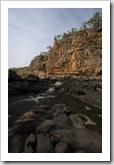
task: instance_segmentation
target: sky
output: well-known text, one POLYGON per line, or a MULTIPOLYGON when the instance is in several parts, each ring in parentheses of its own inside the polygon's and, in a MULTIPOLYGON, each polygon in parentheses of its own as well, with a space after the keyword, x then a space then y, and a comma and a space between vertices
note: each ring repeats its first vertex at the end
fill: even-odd
POLYGON ((40 54, 42 52, 48 51, 47 47, 53 45, 54 41, 54 37, 57 35, 62 34, 73 28, 75 28, 79 29, 84 21, 88 21, 93 15, 95 13, 99 11, 101 11, 101 9, 95 8, 71 8, 73 9, 67 8, 33 8, 35 9, 29 8, 9 8, 8 11, 8 68, 29 66, 29 65, 31 61, 35 56, 40 54))

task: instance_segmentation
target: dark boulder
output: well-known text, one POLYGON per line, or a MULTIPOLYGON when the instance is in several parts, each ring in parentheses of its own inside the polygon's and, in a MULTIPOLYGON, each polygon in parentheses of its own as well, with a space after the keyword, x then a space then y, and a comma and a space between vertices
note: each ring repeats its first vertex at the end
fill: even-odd
POLYGON ((32 146, 27 146, 29 147, 26 147, 23 153, 34 153, 35 152, 32 146))
POLYGON ((65 104, 57 104, 53 106, 49 112, 55 117, 61 116, 60 115, 68 112, 68 109, 65 104))
POLYGON ((70 145, 67 143, 63 141, 62 141, 58 143, 55 148, 55 153, 70 153, 71 151, 70 145))
POLYGON ((37 107, 32 107, 34 108, 30 111, 36 114, 35 115, 41 119, 40 122, 40 124, 42 120, 43 121, 47 119, 52 119, 53 117, 51 113, 46 109, 41 108, 44 106, 40 107, 41 106, 37 107))
POLYGON ((39 77, 32 74, 31 74, 27 76, 24 80, 28 82, 39 82, 39 77))
POLYGON ((74 146, 77 148, 81 149, 87 152, 99 153, 102 152, 102 139, 101 135, 98 134, 98 133, 90 131, 89 129, 83 128, 81 129, 74 129, 73 131, 75 135, 75 142, 74 146))
POLYGON ((50 140, 53 144, 56 144, 60 142, 60 138, 57 136, 52 136, 51 135, 50 140))
POLYGON ((37 137, 33 134, 32 133, 26 138, 24 152, 27 153, 34 153, 35 151, 35 149, 34 149, 36 145, 37 139, 37 137))
POLYGON ((71 126, 72 124, 72 123, 69 117, 65 114, 60 114, 59 116, 54 118, 53 121, 54 121, 56 125, 66 125, 71 126))
POLYGON ((44 134, 51 132, 50 131, 56 127, 55 123, 51 120, 45 120, 45 121, 38 126, 37 125, 36 132, 37 134, 41 133, 45 133, 44 134))
POLYGON ((51 143, 49 138, 45 136, 40 134, 39 136, 38 134, 37 140, 37 144, 36 151, 39 153, 53 153, 54 151, 52 143, 51 143))
POLYGON ((24 150, 25 141, 26 137, 21 135, 15 135, 12 143, 12 152, 15 153, 22 153, 24 150))
POLYGON ((25 148, 29 146, 29 145, 33 146, 36 142, 37 141, 36 134, 35 136, 32 132, 26 139, 25 146, 25 148))
POLYGON ((19 134, 32 133, 34 133, 36 131, 37 121, 39 118, 37 118, 36 114, 32 112, 26 112, 26 113, 18 118, 15 122, 13 127, 13 131, 19 134))
POLYGON ((23 119, 25 120, 20 120, 19 122, 19 120, 15 122, 15 125, 13 127, 13 131, 19 134, 32 133, 34 133, 36 131, 36 127, 37 125, 35 121, 33 120, 35 119, 23 119))
POLYGON ((61 140, 69 144, 70 144, 70 145, 75 151, 80 150, 84 150, 85 152, 94 153, 98 153, 102 152, 102 139, 101 135, 97 134, 99 133, 93 132, 91 131, 86 128, 79 128, 77 129, 58 129, 51 131, 51 133, 50 134, 55 136, 59 136, 61 140))
POLYGON ((85 128, 85 124, 83 120, 75 114, 74 115, 70 115, 69 117, 72 121, 74 127, 77 128, 85 128))
POLYGON ((14 82, 19 81, 23 81, 23 79, 14 71, 10 69, 8 73, 8 82, 14 82))
POLYGON ((8 127, 12 127, 14 122, 15 122, 16 118, 16 117, 12 115, 8 115, 8 127))

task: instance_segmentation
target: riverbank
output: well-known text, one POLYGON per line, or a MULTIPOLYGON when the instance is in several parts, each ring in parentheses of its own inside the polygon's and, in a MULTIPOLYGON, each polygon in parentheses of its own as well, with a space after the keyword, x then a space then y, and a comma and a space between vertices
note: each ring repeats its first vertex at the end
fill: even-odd
POLYGON ((9 130, 8 137, 8 151, 11 153, 34 153, 38 152, 39 153, 77 153, 95 153, 102 152, 102 111, 101 107, 102 103, 101 101, 102 95, 102 86, 101 79, 90 79, 82 77, 76 77, 66 76, 68 77, 53 79, 55 78, 38 80, 37 82, 26 81, 26 83, 32 84, 34 91, 31 91, 22 93, 21 85, 25 83, 25 81, 18 82, 9 82, 9 86, 13 83, 14 91, 16 92, 15 84, 21 83, 20 88, 18 85, 18 93, 9 94, 8 115, 8 126, 9 130), (39 91, 38 88, 40 89, 41 83, 43 90, 39 91), (33 83, 37 86, 36 91, 33 83))

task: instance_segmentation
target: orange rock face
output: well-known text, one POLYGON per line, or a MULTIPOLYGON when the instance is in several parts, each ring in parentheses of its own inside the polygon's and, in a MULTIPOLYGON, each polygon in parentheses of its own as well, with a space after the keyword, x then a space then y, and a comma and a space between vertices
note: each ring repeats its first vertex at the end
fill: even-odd
POLYGON ((31 62, 30 67, 34 72, 38 73, 41 78, 45 72, 47 76, 55 76, 74 75, 96 76, 102 74, 102 32, 100 29, 99 31, 92 29, 86 29, 74 33, 69 34, 69 36, 65 37, 55 42, 54 44, 50 49, 45 55, 41 55, 39 56, 31 62), (45 70, 41 68, 44 64, 45 66, 45 70))

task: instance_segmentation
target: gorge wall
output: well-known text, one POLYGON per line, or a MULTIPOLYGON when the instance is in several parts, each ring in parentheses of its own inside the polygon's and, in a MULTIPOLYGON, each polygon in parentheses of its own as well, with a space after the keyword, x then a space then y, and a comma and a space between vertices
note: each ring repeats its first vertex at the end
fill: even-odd
POLYGON ((37 75, 40 77, 45 77, 43 76, 50 77, 57 76, 74 75, 95 76, 101 76, 102 74, 102 28, 100 27, 96 29, 91 28, 77 31, 72 31, 68 33, 64 33, 60 40, 58 39, 54 40, 54 42, 53 46, 50 46, 48 51, 42 53, 34 58, 27 69, 20 68, 20 69, 16 72, 22 76, 27 74, 30 73, 37 75))
POLYGON ((69 33, 69 35, 67 36, 63 36, 62 39, 56 41, 52 47, 50 47, 49 51, 42 55, 37 56, 30 64, 30 68, 35 74, 39 73, 37 74, 42 77, 45 72, 48 77, 52 76, 77 75, 93 76, 97 76, 102 74, 102 33, 101 29, 96 29, 98 30, 92 29, 84 29, 86 30, 81 30, 77 32, 73 33, 69 33))

